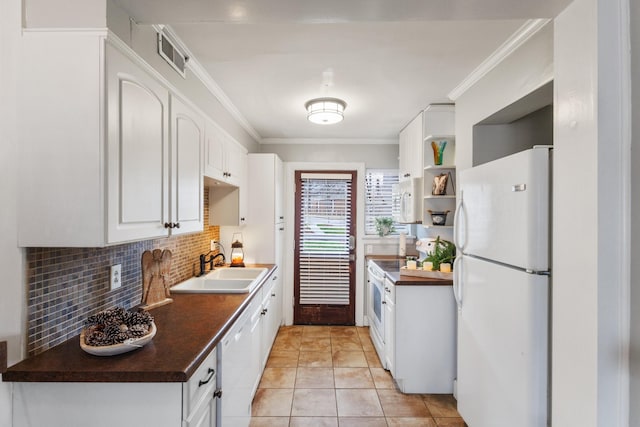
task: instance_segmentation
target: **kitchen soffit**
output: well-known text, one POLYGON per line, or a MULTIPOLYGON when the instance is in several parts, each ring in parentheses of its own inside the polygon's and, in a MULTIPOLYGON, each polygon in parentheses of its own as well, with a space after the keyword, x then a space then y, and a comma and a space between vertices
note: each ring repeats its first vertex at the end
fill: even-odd
POLYGON ((416 113, 430 103, 450 101, 446 95, 531 17, 554 17, 570 0, 545 0, 533 2, 506 0, 486 0, 470 3, 465 0, 434 1, 402 0, 356 0, 349 2, 334 0, 319 2, 293 0, 265 2, 261 0, 211 2, 202 0, 156 2, 152 0, 114 0, 139 24, 168 24, 263 140, 330 138, 367 140, 396 139, 399 132, 416 113), (335 95, 348 103, 344 121, 331 127, 315 125, 307 121, 304 103, 310 98, 335 95), (334 70, 334 83, 328 93, 322 86, 322 72, 328 69, 334 70))

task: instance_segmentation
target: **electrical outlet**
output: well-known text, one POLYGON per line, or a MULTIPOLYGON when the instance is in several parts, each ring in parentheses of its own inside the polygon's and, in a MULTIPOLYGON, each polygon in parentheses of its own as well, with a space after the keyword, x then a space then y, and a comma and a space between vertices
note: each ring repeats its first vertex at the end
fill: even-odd
POLYGON ((110 290, 114 290, 121 287, 121 280, 122 282, 121 273, 121 264, 119 264, 111 266, 110 273, 110 290))
POLYGON ((213 239, 210 242, 210 249, 211 251, 215 251, 217 248, 217 240, 213 239))

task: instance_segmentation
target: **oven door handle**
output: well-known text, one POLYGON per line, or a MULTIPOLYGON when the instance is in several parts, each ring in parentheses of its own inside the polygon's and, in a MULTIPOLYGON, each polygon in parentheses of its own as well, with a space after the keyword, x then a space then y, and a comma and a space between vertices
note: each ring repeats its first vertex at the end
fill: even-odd
POLYGON ((378 281, 384 281, 384 275, 382 276, 377 275, 375 271, 374 271, 370 268, 368 268, 368 271, 369 273, 373 278, 374 279, 378 281))

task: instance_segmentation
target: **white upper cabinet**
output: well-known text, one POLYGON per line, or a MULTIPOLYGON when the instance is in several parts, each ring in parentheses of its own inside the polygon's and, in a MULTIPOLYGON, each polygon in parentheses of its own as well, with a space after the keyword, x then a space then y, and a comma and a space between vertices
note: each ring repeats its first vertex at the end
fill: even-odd
POLYGON ((422 149, 423 145, 423 116, 421 111, 400 133, 399 136, 399 180, 403 180, 422 177, 422 171, 423 167, 422 163, 423 155, 422 149))
POLYGON ((248 165, 247 150, 224 132, 212 120, 207 120, 205 135, 205 161, 204 174, 209 190, 210 225, 237 226, 247 224, 248 204, 247 175, 248 165))
POLYGON ((207 121, 205 137, 206 141, 206 158, 204 174, 209 178, 235 186, 239 187, 246 182, 247 154, 247 150, 242 146, 236 142, 211 121, 207 121))
POLYGON ((202 230, 202 155, 204 139, 203 119, 182 102, 177 100, 146 65, 125 44, 103 32, 90 31, 84 32, 26 31, 23 38, 23 56, 25 68, 21 81, 24 94, 20 108, 21 147, 20 152, 19 245, 24 246, 61 247, 94 247, 202 230))

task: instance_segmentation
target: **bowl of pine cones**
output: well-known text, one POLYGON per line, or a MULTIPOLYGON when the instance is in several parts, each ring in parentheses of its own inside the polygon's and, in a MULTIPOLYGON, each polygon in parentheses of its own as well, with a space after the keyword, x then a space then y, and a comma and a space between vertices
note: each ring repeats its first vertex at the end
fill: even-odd
POLYGON ((85 326, 80 336, 80 348, 90 354, 100 356, 110 356, 125 353, 142 347, 151 341, 157 332, 153 318, 147 311, 129 311, 118 307, 113 309, 105 310, 91 316, 85 321, 85 326))

